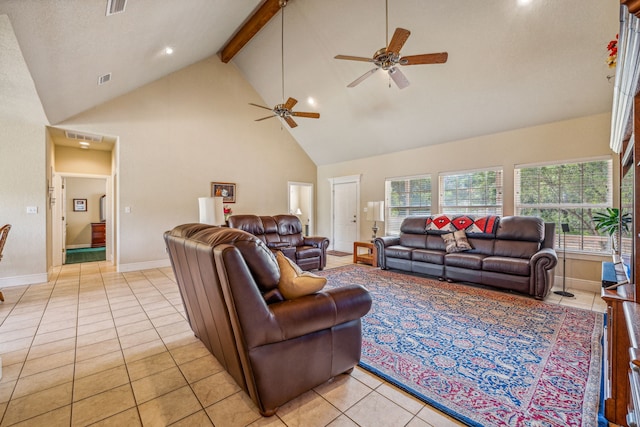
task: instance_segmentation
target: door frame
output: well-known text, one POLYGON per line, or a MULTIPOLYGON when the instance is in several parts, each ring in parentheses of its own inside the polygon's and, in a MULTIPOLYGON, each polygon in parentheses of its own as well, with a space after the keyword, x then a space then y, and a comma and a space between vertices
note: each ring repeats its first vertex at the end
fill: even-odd
POLYGON ((62 200, 62 183, 67 178, 80 178, 101 179, 105 179, 106 211, 106 260, 112 262, 114 245, 113 231, 113 205, 112 198, 114 193, 113 188, 113 178, 109 175, 56 172, 53 173, 53 188, 55 204, 52 210, 52 266, 55 267, 63 265, 64 261, 63 251, 64 247, 62 227, 66 221, 61 220, 67 216, 66 207, 62 200))
POLYGON ((309 224, 308 231, 310 236, 314 235, 315 225, 315 206, 314 202, 315 198, 314 187, 314 183, 287 181, 288 212, 295 215, 295 208, 301 208, 308 219, 308 223, 302 222, 303 232, 305 231, 305 225, 309 224), (292 190, 298 188, 298 186, 309 190, 309 198, 306 206, 292 206, 292 202, 291 198, 292 190))
POLYGON ((335 234, 335 185, 352 183, 356 184, 356 241, 360 241, 360 186, 361 174, 355 175, 329 178, 331 195, 330 211, 331 217, 330 249, 334 250, 335 234))

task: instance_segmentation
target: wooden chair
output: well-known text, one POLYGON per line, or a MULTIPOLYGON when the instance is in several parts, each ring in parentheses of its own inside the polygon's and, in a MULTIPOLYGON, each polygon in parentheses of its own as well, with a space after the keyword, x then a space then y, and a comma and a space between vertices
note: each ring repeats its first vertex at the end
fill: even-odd
MULTIPOLYGON (((0 228, 0 262, 2 259, 2 255, 4 246, 9 232, 11 228, 11 224, 7 224, 1 227, 0 228)), ((4 302, 4 297, 1 291, 0 292, 0 302, 4 302)))

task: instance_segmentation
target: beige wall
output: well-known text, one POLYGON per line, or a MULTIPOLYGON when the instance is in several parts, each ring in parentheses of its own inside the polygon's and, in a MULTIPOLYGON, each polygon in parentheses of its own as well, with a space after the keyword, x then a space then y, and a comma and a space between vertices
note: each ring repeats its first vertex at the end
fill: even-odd
POLYGON ((66 248, 91 247, 91 222, 100 222, 100 197, 105 194, 106 183, 106 179, 102 178, 77 178, 66 178, 66 213, 65 215, 67 224, 66 237, 66 248), (87 199, 87 212, 82 212, 74 211, 74 199, 87 199))
POLYGON ((6 15, 0 15, 0 110, 0 225, 7 223, 12 225, 0 263, 0 289, 4 286, 46 281, 46 219, 47 213, 46 194, 47 182, 45 174, 46 167, 45 132, 46 119, 34 86, 14 35, 13 30, 6 15), (26 214, 26 207, 37 207, 37 214, 26 214))
POLYGON ((316 166, 277 119, 255 122, 261 113, 247 103, 264 103, 232 64, 224 64, 215 56, 191 66, 60 124, 64 128, 118 137, 116 191, 118 197, 116 238, 121 271, 167 264, 162 233, 179 224, 198 221, 198 197, 209 195, 211 181, 237 183, 237 203, 231 205, 234 214, 248 213, 267 214, 285 213, 288 209, 288 181, 315 182, 316 166))
MULTIPOLYGON (((370 235, 371 222, 364 220, 363 208, 369 200, 384 200, 385 178, 431 174, 433 193, 433 211, 437 212, 438 200, 438 174, 442 172, 461 171, 498 166, 504 169, 504 215, 514 214, 513 170, 515 166, 521 164, 582 159, 597 156, 616 158, 608 147, 610 127, 610 115, 608 113, 479 137, 380 156, 318 167, 318 204, 319 234, 330 236, 331 231, 330 212, 331 207, 330 178, 354 175, 361 175, 360 202, 360 236, 370 235)), ((600 280, 600 257, 583 257, 572 262, 567 261, 567 276, 571 278, 571 285, 587 287, 600 280)))
POLYGON ((112 157, 111 151, 88 150, 78 148, 59 146, 55 146, 55 157, 54 168, 55 172, 60 173, 90 174, 95 175, 111 175, 112 169, 111 163, 112 157))

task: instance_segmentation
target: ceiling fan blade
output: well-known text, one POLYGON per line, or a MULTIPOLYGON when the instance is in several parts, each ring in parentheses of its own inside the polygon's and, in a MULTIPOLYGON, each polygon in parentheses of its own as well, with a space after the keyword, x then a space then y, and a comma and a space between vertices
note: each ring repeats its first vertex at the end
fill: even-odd
POLYGON ((291 112, 290 114, 293 116, 299 117, 312 118, 316 118, 314 119, 320 118, 320 114, 319 113, 311 112, 291 112))
POLYGON ((289 116, 285 116, 284 119, 291 128, 293 128, 297 127, 297 123, 290 117, 289 116))
POLYGON ((274 117, 276 117, 276 115, 273 115, 265 117, 258 119, 254 120, 256 121, 260 121, 268 119, 274 117))
POLYGON ((346 86, 350 88, 354 87, 359 84, 374 73, 380 68, 377 67, 370 70, 358 78, 348 85, 346 86))
POLYGON ((407 87, 410 84, 408 80, 404 74, 400 71, 400 69, 394 67, 390 69, 389 69, 388 73, 393 80, 395 82, 399 89, 403 89, 407 87))
POLYGON ((273 111, 272 110, 272 108, 270 108, 256 104, 252 103, 249 103, 249 105, 250 105, 261 108, 269 110, 273 111))
POLYGON ((433 53, 429 54, 415 55, 405 56, 400 59, 399 64, 404 65, 433 64, 444 63, 448 60, 448 52, 442 52, 440 53, 433 53))
POLYGON ((346 60, 350 60, 366 62, 373 62, 373 58, 368 58, 355 56, 343 55, 337 55, 333 58, 337 59, 346 60))
POLYGON ((290 111, 293 107, 298 101, 295 99, 291 97, 290 96, 284 105, 284 108, 290 111))
POLYGON ((391 40, 386 50, 387 53, 392 52, 398 54, 410 35, 410 31, 402 28, 396 28, 391 40))

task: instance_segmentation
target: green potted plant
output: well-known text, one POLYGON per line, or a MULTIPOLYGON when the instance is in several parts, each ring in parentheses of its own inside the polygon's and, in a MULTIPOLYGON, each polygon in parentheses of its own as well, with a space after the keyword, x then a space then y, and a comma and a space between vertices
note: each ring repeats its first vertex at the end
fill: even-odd
POLYGON ((616 208, 607 208, 605 212, 594 214, 592 219, 595 225, 595 230, 610 235, 612 251, 617 254, 619 250, 618 246, 620 238, 620 231, 629 231, 629 224, 632 220, 631 213, 620 214, 620 210, 616 208))

